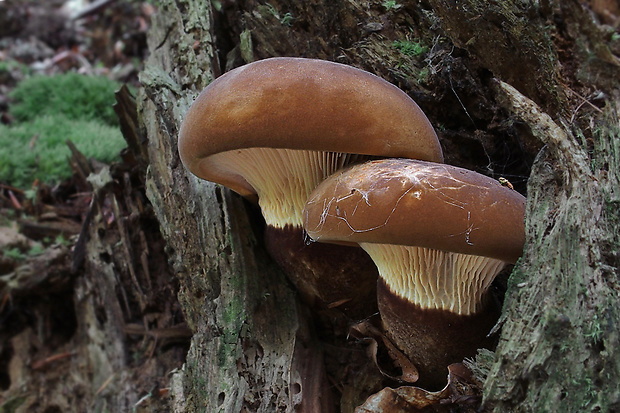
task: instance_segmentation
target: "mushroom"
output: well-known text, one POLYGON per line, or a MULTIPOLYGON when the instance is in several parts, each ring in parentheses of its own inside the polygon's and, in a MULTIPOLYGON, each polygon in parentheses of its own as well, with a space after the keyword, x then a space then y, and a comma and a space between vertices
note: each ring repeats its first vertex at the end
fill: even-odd
POLYGON ((368 294, 374 295, 377 274, 368 257, 356 248, 344 247, 340 252, 331 247, 307 245, 303 236, 301 212, 308 195, 318 183, 342 167, 374 157, 406 157, 440 162, 444 159, 434 129, 416 103, 397 87, 370 73, 338 63, 304 58, 273 58, 259 61, 234 69, 215 80, 200 94, 187 113, 182 123, 178 143, 181 160, 190 171, 200 178, 222 184, 250 200, 258 202, 265 220, 267 249, 283 268, 307 302, 316 307, 328 307, 346 303, 351 306, 364 302, 368 294), (363 274, 357 270, 362 267, 371 267, 363 274))
POLYGON ((514 263, 522 253, 524 241, 524 222, 525 198, 517 192, 486 176, 454 166, 407 159, 382 159, 351 167, 335 174, 321 183, 311 194, 304 209, 304 226, 310 238, 320 242, 356 243, 370 255, 378 268, 380 276, 377 291, 379 309, 387 336, 408 356, 418 369, 420 377, 419 385, 439 389, 446 383, 447 365, 475 355, 476 349, 492 345, 487 335, 499 316, 497 305, 490 298, 489 288, 496 275, 509 263, 514 263))

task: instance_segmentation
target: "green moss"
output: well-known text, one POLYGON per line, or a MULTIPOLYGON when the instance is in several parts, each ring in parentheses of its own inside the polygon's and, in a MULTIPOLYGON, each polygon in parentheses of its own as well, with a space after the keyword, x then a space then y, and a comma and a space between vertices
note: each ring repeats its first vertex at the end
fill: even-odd
POLYGON ((270 15, 276 18, 282 25, 290 27, 295 19, 290 12, 288 12, 281 16, 276 8, 268 3, 264 6, 259 6, 259 10, 262 12, 266 12, 266 14, 270 15))
POLYGON ((508 280, 507 288, 509 292, 510 291, 518 290, 520 288, 519 286, 527 280, 527 274, 523 270, 521 264, 521 258, 519 258, 512 271, 508 280))
POLYGON ((44 247, 41 243, 37 242, 33 244, 33 245, 27 252, 28 257, 29 256, 36 256, 41 254, 45 252, 46 251, 44 247))
POLYGON ((20 396, 10 397, 4 401, 0 405, 0 413, 12 413, 18 411, 21 405, 26 401, 26 397, 20 396))
POLYGON ((10 95, 14 102, 10 108, 10 112, 18 122, 31 121, 43 115, 49 115, 53 116, 61 114, 70 119, 97 120, 112 126, 117 126, 118 122, 112 106, 115 102, 114 93, 119 86, 116 82, 104 77, 85 76, 74 73, 52 76, 35 76, 24 80, 17 85, 10 95))
MULTIPOLYGON (((236 360, 237 356, 239 338, 242 327, 246 319, 246 316, 242 300, 235 294, 230 294, 230 301, 226 302, 221 312, 221 325, 223 329, 221 340, 218 350, 218 362, 220 367, 224 367, 229 365, 236 360)), ((242 292, 241 288, 231 287, 231 291, 235 291, 242 292)))
POLYGON ((592 318, 589 324, 586 324, 584 334, 586 339, 590 340, 594 344, 599 343, 603 337, 604 331, 603 325, 599 319, 599 315, 595 313, 592 318))
POLYGON ((479 382, 484 383, 488 375, 492 365, 495 359, 495 354, 494 352, 484 348, 477 350, 477 354, 475 355, 474 359, 465 359, 464 362, 465 366, 471 371, 473 375, 479 382))
POLYGON ((581 377, 574 377, 571 384, 574 389, 575 390, 567 392, 567 399, 573 399, 570 405, 584 409, 594 407, 593 405, 596 400, 598 391, 594 385, 593 380, 587 376, 581 377))
POLYGON ((420 42, 415 42, 408 40, 397 40, 392 43, 392 46, 398 50, 402 53, 408 56, 420 56, 428 51, 428 47, 424 45, 420 42))
POLYGON ((26 257, 26 256, 20 249, 15 247, 15 248, 8 249, 4 250, 0 250, 0 255, 3 255, 4 257, 18 261, 23 261, 26 257))
POLYGON ((419 71, 417 75, 417 79, 416 79, 418 84, 425 84, 428 82, 429 70, 428 68, 423 68, 423 69, 419 71))
POLYGON ((222 341, 218 347, 217 352, 217 356, 218 365, 221 369, 230 365, 231 361, 235 359, 236 345, 235 345, 222 341))
POLYGON ((88 158, 94 158, 103 162, 110 162, 116 159, 121 149, 125 147, 125 142, 119 129, 97 121, 87 120, 73 120, 62 115, 47 115, 35 118, 30 122, 20 123, 10 127, 0 124, 0 182, 5 182, 17 187, 28 188, 36 178, 44 182, 55 182, 70 177, 71 173, 67 160, 71 153, 66 143, 66 139, 72 141, 81 152, 88 158))
POLYGON ((386 0, 382 2, 382 6, 387 10, 385 11, 389 11, 393 9, 396 10, 402 7, 402 5, 398 4, 397 1, 393 0, 386 0))
POLYGON ((35 179, 51 183, 70 177, 71 173, 67 160, 71 153, 65 142, 70 139, 87 158, 94 158, 103 162, 110 162, 116 159, 120 151, 125 145, 113 107, 115 102, 114 91, 118 88, 118 84, 104 77, 85 76, 73 73, 54 76, 36 76, 28 78, 19 83, 10 95, 12 101, 9 111, 15 118, 15 123, 9 126, 0 125, 0 182, 5 182, 18 187, 28 188, 35 179))
POLYGON ((14 60, 8 60, 0 62, 0 81, 5 81, 13 78, 13 72, 17 71, 24 75, 28 75, 31 71, 31 70, 28 66, 18 62, 14 60))

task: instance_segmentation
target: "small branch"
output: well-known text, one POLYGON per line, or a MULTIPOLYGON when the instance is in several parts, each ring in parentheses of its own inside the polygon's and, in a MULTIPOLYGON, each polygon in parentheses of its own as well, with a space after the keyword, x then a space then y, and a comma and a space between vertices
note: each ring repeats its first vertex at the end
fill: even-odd
POLYGON ((514 87, 502 81, 497 81, 500 91, 500 101, 517 117, 527 124, 534 136, 550 147, 553 154, 572 176, 582 180, 586 179, 590 182, 597 181, 588 167, 589 161, 588 155, 581 146, 579 146, 565 123, 560 126, 533 101, 522 94, 514 87))

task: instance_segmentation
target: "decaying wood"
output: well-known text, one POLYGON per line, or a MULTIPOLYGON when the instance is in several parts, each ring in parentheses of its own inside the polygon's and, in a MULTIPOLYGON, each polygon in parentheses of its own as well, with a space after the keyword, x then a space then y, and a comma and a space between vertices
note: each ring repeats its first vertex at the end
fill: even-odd
MULTIPOLYGON (((485 387, 486 407, 502 411, 592 411, 618 408, 618 359, 616 353, 618 310, 617 278, 618 274, 618 146, 617 107, 613 103, 618 86, 618 59, 607 45, 609 36, 577 0, 525 3, 513 1, 491 3, 472 0, 457 3, 435 0, 398 3, 375 1, 239 2, 163 1, 149 38, 151 55, 141 78, 146 92, 139 100, 141 121, 149 143, 148 192, 167 242, 170 262, 181 284, 180 298, 194 335, 184 368, 175 374, 171 389, 175 411, 290 411, 321 389, 319 383, 304 383, 299 376, 308 360, 321 360, 320 349, 293 294, 264 252, 254 222, 256 216, 241 199, 214 185, 196 180, 183 169, 175 149, 179 123, 196 94, 220 72, 250 61, 278 55, 316 57, 359 66, 394 82, 416 99, 438 130, 447 162, 508 179, 520 191, 528 193, 528 240, 525 252, 509 283, 500 344, 485 387), (397 41, 417 42, 424 52, 408 54, 399 49, 397 41)), ((353 411, 361 393, 344 401, 354 391, 337 380, 334 384, 342 411, 353 411)), ((326 411, 312 406, 302 411, 326 411)), ((366 398, 375 384, 364 388, 366 398)))
MULTIPOLYGON (((15 249, 14 258, 8 260, 4 253, 0 262, 0 408, 15 412, 156 410, 168 406, 168 399, 157 396, 161 386, 168 387, 170 370, 181 366, 190 339, 175 297, 176 283, 168 272, 162 242, 152 211, 146 202, 143 185, 145 161, 138 163, 140 152, 133 153, 127 162, 110 166, 95 165, 73 148, 74 179, 77 187, 85 191, 65 198, 66 203, 47 203, 63 188, 52 190, 44 185, 37 188, 34 201, 24 200, 22 207, 30 216, 22 215, 19 220, 22 235, 0 236, 0 250, 15 249), (53 243, 43 249, 41 242, 53 243), (82 227, 76 222, 83 218, 82 227), (38 244, 40 251, 32 250, 38 244)), ((0 234, 9 235, 11 228, 1 227, 0 234)), ((132 98, 126 94, 121 98, 129 105, 132 98)))
MULTIPOLYGON (((24 221, 24 231, 75 234, 72 256, 62 243, 21 266, 6 256, 0 262, 0 336, 0 399, 14 411, 65 411, 288 412, 395 412, 389 397, 426 397, 403 380, 413 380, 413 367, 383 377, 376 364, 390 365, 390 358, 372 361, 358 335, 334 338, 320 328, 263 248, 261 215, 243 199, 218 186, 196 179, 182 167, 177 152, 177 133, 183 116, 201 89, 224 71, 251 61, 279 55, 314 57, 346 63, 376 73, 405 90, 420 104, 438 131, 447 162, 506 180, 528 196, 527 245, 508 282, 497 351, 466 363, 479 379, 485 379, 483 409, 499 411, 620 411, 618 336, 620 320, 618 281, 620 262, 620 138, 618 80, 620 45, 614 12, 598 3, 592 12, 576 0, 535 2, 429 1, 388 2, 379 0, 237 1, 161 0, 148 37, 150 55, 141 74, 142 88, 135 103, 126 88, 119 92, 117 110, 128 146, 121 164, 107 169, 74 155, 72 162, 80 204, 49 208, 40 202, 44 191, 40 187, 32 204, 8 187, 5 203, 17 211, 32 210, 40 222, 24 221), (81 230, 74 223, 78 216, 84 220, 81 230), (387 385, 402 389, 380 391, 387 385)), ((479 409, 479 385, 465 392, 436 396, 431 408, 437 411, 479 409)))
POLYGON ((513 272, 509 297, 505 307, 502 339, 485 387, 487 401, 494 404, 497 412, 514 411, 616 411, 620 408, 620 394, 617 386, 620 363, 618 356, 618 331, 620 327, 619 242, 620 193, 617 188, 620 181, 620 149, 619 96, 615 96, 605 114, 591 124, 594 142, 591 155, 580 135, 567 124, 558 125, 536 105, 513 88, 505 84, 500 86, 506 95, 506 103, 547 145, 535 163, 528 187, 527 240, 523 259, 513 272))
POLYGON ((552 2, 539 9, 519 9, 511 2, 484 8, 475 1, 464 2, 461 14, 439 2, 432 1, 452 39, 478 57, 499 78, 513 84, 499 86, 498 101, 538 139, 546 145, 534 163, 528 185, 527 240, 523 258, 512 274, 504 313, 502 334, 495 361, 485 385, 485 401, 499 412, 515 411, 614 411, 619 409, 620 397, 616 385, 620 371, 620 361, 616 355, 617 329, 620 322, 618 295, 618 179, 619 173, 618 78, 620 59, 612 54, 603 39, 604 28, 593 23, 589 12, 574 1, 552 2), (593 95, 608 93, 605 114, 570 87, 579 79, 593 95), (538 31, 530 28, 545 24, 544 15, 562 19, 564 26, 538 31), (516 60, 512 65, 518 72, 498 67, 510 60, 511 53, 516 60), (550 32, 563 37, 563 43, 549 37, 550 32), (585 55, 593 53, 596 57, 590 64, 585 55), (581 113, 585 102, 590 106, 587 114, 581 113), (528 31, 518 30, 526 20, 528 31), (509 29, 497 33, 499 26, 509 29), (526 50, 529 58, 522 58, 526 50))
POLYGON ((302 411, 330 411, 319 407, 329 400, 329 390, 324 389, 320 348, 299 312, 294 295, 280 272, 266 257, 255 237, 252 219, 243 200, 211 183, 201 182, 186 171, 180 163, 177 152, 177 134, 181 118, 197 94, 219 71, 212 38, 213 24, 210 2, 191 1, 187 2, 164 2, 153 23, 150 39, 151 54, 141 78, 146 92, 139 104, 146 135, 149 139, 149 172, 146 185, 150 200, 158 216, 174 271, 181 283, 181 301, 194 334, 185 365, 173 378, 172 392, 174 411, 285 412, 298 408, 302 411))

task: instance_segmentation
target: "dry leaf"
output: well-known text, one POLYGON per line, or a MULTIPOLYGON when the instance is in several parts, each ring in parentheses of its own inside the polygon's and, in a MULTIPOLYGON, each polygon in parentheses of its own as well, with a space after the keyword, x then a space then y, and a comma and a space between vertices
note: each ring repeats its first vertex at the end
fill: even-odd
POLYGON ((374 325, 370 319, 366 319, 352 326, 350 331, 350 335, 355 338, 369 343, 367 350, 373 361, 383 375, 388 378, 395 381, 405 383, 413 383, 417 381, 419 377, 417 369, 412 362, 385 336, 381 330, 374 325), (391 359, 391 365, 389 366, 381 362, 378 356, 381 350, 385 350, 391 359), (400 374, 396 374, 394 370, 400 370, 400 374))
POLYGON ((425 411, 444 412, 452 412, 457 405, 466 409, 471 406, 475 412, 481 400, 481 385, 473 376, 470 370, 460 363, 456 363, 448 366, 448 384, 441 390, 433 393, 415 386, 405 386, 394 389, 386 388, 368 398, 363 405, 356 408, 355 413, 413 413, 425 411))

